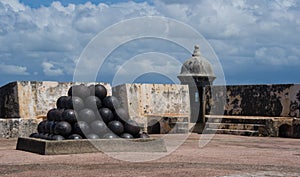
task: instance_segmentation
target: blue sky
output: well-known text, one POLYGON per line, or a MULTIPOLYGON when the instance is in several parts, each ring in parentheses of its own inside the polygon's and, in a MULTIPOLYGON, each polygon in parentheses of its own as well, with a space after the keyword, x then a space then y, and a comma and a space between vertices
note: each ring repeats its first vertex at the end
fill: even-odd
MULTIPOLYGON (((45 80, 72 81, 75 67, 82 50, 95 35, 111 25, 127 19, 145 16, 160 16, 174 19, 191 26, 204 36, 215 51, 223 68, 227 84, 260 84, 283 83, 300 83, 300 1, 294 0, 194 0, 187 1, 177 0, 126 1, 122 0, 93 0, 89 2, 82 0, 64 1, 36 0, 0 0, 0 85, 17 80, 45 80)), ((151 51, 160 50, 167 53, 182 63, 191 55, 189 52, 157 42, 152 44, 137 45, 129 44, 130 48, 120 48, 104 64, 98 76, 97 81, 111 82, 116 72, 134 51, 144 51, 146 46, 152 49, 151 51)), ((135 79, 139 82, 146 82, 169 83, 173 81, 159 74, 148 73, 135 79)), ((176 76, 181 71, 179 66, 170 66, 163 69, 176 76)), ((159 67, 160 63, 152 63, 153 67, 159 67)), ((138 26, 130 26, 128 30, 140 27, 138 26)), ((143 68, 142 64, 135 66, 143 68)))
MULTIPOLYGON (((24 4, 34 8, 38 8, 42 6, 49 6, 56 0, 20 0, 21 3, 25 3, 24 4)), ((89 2, 93 3, 94 4, 104 3, 108 4, 112 4, 124 2, 129 2, 125 0, 90 0, 89 2)), ((58 1, 63 5, 66 6, 71 3, 74 4, 83 4, 87 2, 86 0, 62 0, 58 1)), ((135 0, 132 2, 145 2, 142 0, 135 0)), ((149 2, 150 4, 150 1, 149 2)))

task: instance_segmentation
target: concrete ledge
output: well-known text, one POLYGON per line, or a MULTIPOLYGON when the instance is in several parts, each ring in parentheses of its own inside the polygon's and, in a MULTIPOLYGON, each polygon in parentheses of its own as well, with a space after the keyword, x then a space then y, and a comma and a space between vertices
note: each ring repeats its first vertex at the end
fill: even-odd
POLYGON ((205 115, 205 118, 216 119, 221 119, 219 118, 224 119, 246 119, 261 120, 265 120, 282 119, 286 119, 291 120, 295 118, 293 117, 278 117, 262 116, 241 116, 225 115, 205 115))
POLYGON ((50 155, 73 154, 87 153, 104 152, 167 152, 166 148, 165 143, 163 139, 151 139, 153 138, 145 139, 133 139, 129 140, 121 139, 105 139, 89 140, 91 139, 75 140, 53 141, 33 138, 18 138, 17 146, 16 149, 40 154, 43 155, 50 155))

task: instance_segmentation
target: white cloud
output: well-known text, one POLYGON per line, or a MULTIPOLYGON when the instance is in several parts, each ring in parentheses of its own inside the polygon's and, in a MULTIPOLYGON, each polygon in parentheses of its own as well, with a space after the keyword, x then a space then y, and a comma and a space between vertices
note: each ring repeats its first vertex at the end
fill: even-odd
POLYGON ((272 47, 266 48, 268 47, 263 47, 256 50, 255 54, 255 58, 258 60, 260 60, 260 63, 264 63, 272 65, 284 66, 289 65, 298 65, 300 62, 299 58, 290 54, 288 54, 288 53, 285 49, 277 47, 272 47))
POLYGON ((17 12, 25 10, 26 7, 17 0, 1 0, 1 3, 10 7, 10 9, 11 7, 13 11, 17 12))
POLYGON ((154 73, 162 75, 169 79, 174 83, 179 83, 179 80, 177 79, 178 71, 180 71, 181 67, 181 66, 180 62, 176 59, 168 55, 160 53, 152 52, 148 53, 144 53, 131 58, 121 65, 117 66, 116 70, 116 74, 112 82, 113 85, 117 85, 125 83, 131 83, 137 78, 143 75, 143 74, 154 73))
POLYGON ((0 63, 0 73, 4 74, 13 75, 29 75, 29 73, 27 71, 27 67, 20 66, 14 65, 9 65, 2 63, 0 63))
POLYGON ((59 76, 65 74, 62 72, 64 71, 58 68, 54 68, 56 67, 51 63, 47 62, 43 62, 42 65, 43 71, 45 75, 50 76, 59 76))
MULTIPOLYGON (((74 70, 77 59, 86 45, 96 34, 110 25, 125 19, 150 15, 158 15, 170 17, 184 22, 195 28, 207 38, 215 49, 224 66, 230 72, 241 65, 255 68, 254 64, 259 64, 267 69, 271 66, 291 66, 300 65, 300 56, 299 52, 300 44, 300 12, 299 0, 278 0, 274 1, 262 0, 254 0, 250 1, 242 0, 193 0, 189 1, 177 0, 153 0, 153 4, 129 2, 106 4, 102 3, 98 4, 89 3, 64 6, 58 2, 53 2, 50 7, 31 8, 22 4, 17 0, 0 0, 0 63, 9 61, 11 70, 16 69, 18 74, 31 74, 43 72, 49 77, 66 74, 70 76, 74 70), (37 70, 41 66, 42 71, 37 70)), ((124 34, 128 30, 134 30, 140 27, 137 25, 124 28, 124 34)), ((115 62, 110 64, 112 71, 116 70, 115 62)), ((9 73, 8 71, 0 69, 2 73, 9 73)), ((137 46, 137 50, 144 46, 137 46)), ((117 66, 123 62, 118 61, 117 66)), ((111 36, 117 38, 121 36, 111 36)), ((119 60, 123 60, 121 55, 119 60)))

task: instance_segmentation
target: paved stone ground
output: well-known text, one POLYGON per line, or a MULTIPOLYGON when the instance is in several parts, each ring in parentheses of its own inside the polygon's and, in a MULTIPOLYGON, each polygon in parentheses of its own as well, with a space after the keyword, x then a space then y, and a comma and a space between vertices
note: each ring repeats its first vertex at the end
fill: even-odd
MULTIPOLYGON (((215 135, 211 141, 205 146, 199 149, 199 134, 191 134, 182 146, 171 154, 154 161, 142 162, 127 162, 118 160, 110 157, 102 153, 94 153, 70 155, 64 155, 46 156, 15 150, 16 144, 16 139, 0 139, 0 176, 56 176, 114 176, 123 177, 125 176, 144 177, 165 176, 163 177, 183 176, 194 177, 203 176, 239 176, 243 177, 258 176, 300 176, 300 139, 294 139, 273 138, 265 137, 251 137, 227 135, 215 135)), ((201 135, 205 138, 210 135, 201 135)), ((173 138, 176 139, 176 134, 173 138)))

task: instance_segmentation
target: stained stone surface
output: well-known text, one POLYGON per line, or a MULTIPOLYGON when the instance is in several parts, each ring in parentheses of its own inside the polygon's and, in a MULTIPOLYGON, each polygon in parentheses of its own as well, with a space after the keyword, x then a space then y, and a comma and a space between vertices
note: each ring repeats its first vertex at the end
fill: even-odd
MULTIPOLYGON (((275 136, 300 137, 300 84, 278 84, 276 85, 237 85, 226 86, 225 90, 223 86, 209 86, 205 87, 205 115, 217 116, 230 116, 222 119, 221 126, 215 122, 210 122, 209 128, 214 129, 221 129, 221 131, 243 130, 256 131, 255 134, 266 136, 275 136), (261 118, 262 123, 251 120, 251 117, 261 118), (229 117, 236 116, 242 121, 237 123, 236 118, 229 117), (224 99, 224 104, 218 104, 224 99)), ((108 91, 108 95, 114 95, 120 100, 123 107, 128 110, 130 117, 138 122, 144 131, 158 133, 186 133, 188 129, 191 129, 191 108, 193 111, 195 105, 199 105, 192 102, 190 98, 190 91, 188 85, 156 84, 126 84, 117 86, 112 89, 109 84, 104 84, 108 91)), ((56 101, 59 97, 66 94, 71 85, 80 83, 39 82, 25 81, 19 81, 10 83, 0 88, 0 138, 5 138, 23 136, 27 136, 36 130, 37 125, 51 108, 55 107, 56 101)), ((95 83, 84 83, 88 85, 95 83)), ((220 118, 216 117, 213 119, 217 120, 220 118)))
POLYGON ((0 117, 5 118, 7 117, 16 118, 20 117, 19 113, 18 94, 18 83, 16 82, 12 82, 0 88, 0 117))
POLYGON ((220 89, 221 86, 216 86, 206 87, 205 96, 205 110, 208 128, 207 129, 215 133, 238 134, 240 135, 246 133, 255 136, 274 136, 300 138, 300 113, 299 115, 300 107, 300 84, 279 84, 277 85, 246 85, 226 86, 226 89, 220 89), (210 120, 216 121, 219 119, 218 123, 209 121, 210 120), (221 100, 224 100, 224 104, 220 103, 221 100), (221 96, 225 96, 226 98, 221 99, 221 96), (247 127, 244 125, 250 125, 247 127))
POLYGON ((215 107, 220 99, 217 95, 226 95, 226 101, 224 105, 224 110, 224 115, 254 116, 260 116, 283 117, 300 117, 300 84, 280 84, 276 85, 246 85, 226 86, 226 94, 222 89, 219 93, 218 88, 221 86, 216 86, 206 87, 206 92, 205 96, 206 104, 206 114, 217 114, 213 110, 223 109, 223 108, 217 108, 215 107), (215 90, 212 93, 211 90, 215 90))
POLYGON ((42 120, 40 119, 29 119, 15 118, 13 119, 0 119, 0 138, 12 138, 23 137, 27 137, 32 133, 38 131, 36 130, 38 123, 42 120))
MULTIPOLYGON (((74 82, 76 83, 68 82, 52 82, 46 81, 42 82, 28 81, 16 81, 8 84, 0 88, 0 118, 38 118, 45 115, 49 109, 56 107, 56 101, 60 96, 67 95, 67 91, 72 85, 79 84, 83 84, 90 85, 96 83, 86 83, 74 82)), ((110 84, 101 83, 106 87, 108 91, 108 95, 111 95, 111 88, 110 84)))
POLYGON ((181 126, 178 130, 178 132, 184 132, 183 128, 188 129, 188 125, 190 118, 190 111, 189 90, 187 85, 161 84, 125 84, 114 87, 112 91, 114 96, 115 96, 120 100, 123 107, 128 110, 130 117, 138 122, 144 129, 146 131, 148 126, 148 122, 152 120, 157 120, 160 125, 160 133, 172 132, 176 133, 176 128, 173 130, 174 122, 183 123, 187 123, 181 126))

